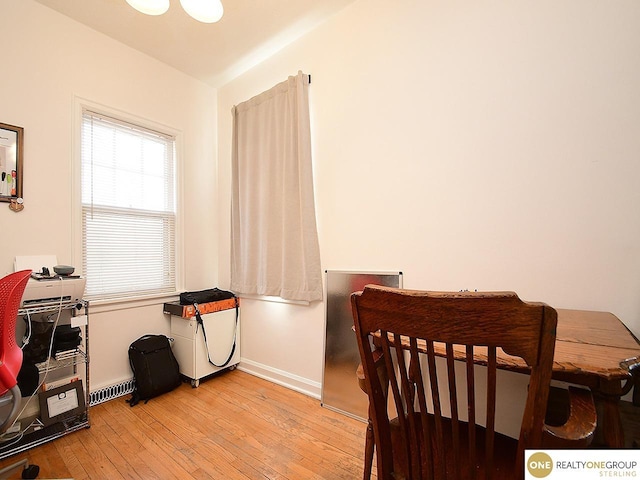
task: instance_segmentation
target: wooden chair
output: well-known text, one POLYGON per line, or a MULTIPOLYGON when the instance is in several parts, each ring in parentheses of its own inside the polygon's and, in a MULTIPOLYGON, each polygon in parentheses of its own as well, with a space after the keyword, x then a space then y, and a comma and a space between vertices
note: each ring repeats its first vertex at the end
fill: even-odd
POLYGON ((515 293, 450 292, 423 292, 368 285, 363 291, 351 295, 354 323, 362 363, 361 386, 369 396, 370 431, 373 435, 366 448, 365 479, 369 472, 375 443, 378 479, 515 479, 524 477, 524 449, 584 447, 589 445, 595 431, 596 415, 590 392, 578 389, 567 424, 553 427, 544 424, 552 370, 557 316, 554 309, 544 304, 522 302, 515 293), (513 439, 495 431, 497 377, 497 356, 505 353, 523 358, 531 368, 519 439, 513 439), (486 365, 486 399, 476 398, 476 388, 480 371, 474 366, 479 363, 486 365), (456 372, 456 360, 465 362, 464 373, 456 372), (444 357, 442 368, 436 368, 436 357, 444 357), (450 416, 442 413, 444 403, 450 405, 450 416), (485 403, 487 409, 481 413, 479 406, 485 403))

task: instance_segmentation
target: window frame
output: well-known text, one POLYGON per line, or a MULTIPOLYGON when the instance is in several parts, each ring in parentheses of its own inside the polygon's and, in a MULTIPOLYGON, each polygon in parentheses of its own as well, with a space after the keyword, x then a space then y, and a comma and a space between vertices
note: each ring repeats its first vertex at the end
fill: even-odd
POLYGON ((72 257, 78 273, 84 276, 83 267, 84 241, 83 232, 82 176, 82 139, 83 115, 86 110, 143 128, 158 132, 174 138, 174 181, 175 203, 174 248, 175 289, 171 291, 132 295, 110 295, 103 297, 96 296, 88 298, 92 305, 106 305, 122 303, 136 303, 136 306, 158 303, 158 299, 168 301, 177 295, 184 283, 183 278, 184 265, 183 244, 183 212, 182 173, 183 169, 182 154, 183 136, 182 132, 172 127, 126 112, 102 105, 80 97, 74 97, 74 127, 73 131, 74 139, 72 201, 73 220, 72 225, 72 257))

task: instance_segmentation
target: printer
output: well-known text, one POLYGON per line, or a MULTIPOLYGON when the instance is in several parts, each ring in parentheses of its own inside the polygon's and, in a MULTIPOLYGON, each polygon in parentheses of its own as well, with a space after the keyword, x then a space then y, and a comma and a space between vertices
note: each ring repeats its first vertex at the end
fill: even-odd
POLYGON ((15 271, 29 269, 34 272, 28 282, 21 301, 21 308, 32 306, 41 306, 54 304, 78 302, 83 299, 86 281, 84 277, 77 275, 68 275, 46 274, 37 272, 54 272, 53 267, 57 265, 57 260, 55 256, 24 256, 15 258, 14 265, 15 271))

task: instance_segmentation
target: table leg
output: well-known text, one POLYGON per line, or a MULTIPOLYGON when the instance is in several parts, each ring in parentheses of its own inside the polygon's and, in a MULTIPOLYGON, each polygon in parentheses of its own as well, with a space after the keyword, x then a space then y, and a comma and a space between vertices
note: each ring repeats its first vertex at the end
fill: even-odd
POLYGON ((616 380, 606 381, 604 380, 600 382, 599 395, 603 402, 603 416, 601 425, 605 446, 612 448, 624 448, 624 434, 621 421, 619 407, 619 403, 622 392, 621 380, 616 380))

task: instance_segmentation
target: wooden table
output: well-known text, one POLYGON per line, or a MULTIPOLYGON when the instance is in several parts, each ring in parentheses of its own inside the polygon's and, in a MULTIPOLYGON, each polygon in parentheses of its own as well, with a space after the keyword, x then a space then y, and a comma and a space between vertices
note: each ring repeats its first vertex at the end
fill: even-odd
MULTIPOLYGON (((553 378, 557 380, 589 387, 594 394, 603 400, 603 410, 599 423, 602 428, 605 444, 612 448, 624 448, 624 438, 619 411, 619 398, 627 393, 633 384, 632 370, 640 375, 640 353, 640 344, 636 338, 616 316, 608 312, 556 309, 558 316, 553 372, 553 378)), ((527 374, 530 370, 521 358, 508 355, 499 349, 497 357, 497 368, 527 374)), ((483 366, 487 364, 486 349, 475 347, 474 352, 474 362, 483 366)), ((465 347, 455 346, 454 355, 457 360, 465 360, 465 347)), ((435 353, 444 356, 444 346, 435 344, 435 353)), ((419 350, 425 351, 426 347, 419 344, 419 350)))
POLYGON ((613 448, 624 448, 624 439, 618 405, 620 397, 629 391, 633 381, 632 371, 640 365, 640 344, 636 338, 616 316, 607 312, 557 309, 558 321, 554 359, 553 378, 559 380, 586 386, 590 388, 594 394, 601 397, 604 405, 601 425, 606 445, 613 448))
MULTIPOLYGON (((599 422, 602 428, 605 444, 612 448, 624 448, 624 438, 619 411, 619 400, 633 385, 632 371, 640 365, 640 344, 636 338, 616 316, 607 312, 560 309, 556 309, 558 316, 553 371, 553 378, 557 380, 589 387, 594 394, 603 400, 603 411, 599 422)), ((498 368, 524 373, 528 373, 528 368, 522 359, 507 355, 502 352, 498 356, 498 368)), ((638 368, 636 375, 640 373, 638 368)))

